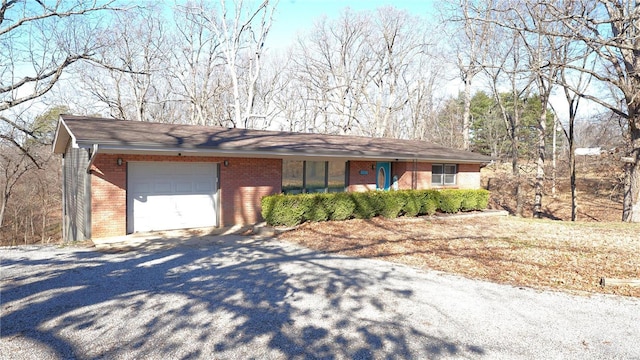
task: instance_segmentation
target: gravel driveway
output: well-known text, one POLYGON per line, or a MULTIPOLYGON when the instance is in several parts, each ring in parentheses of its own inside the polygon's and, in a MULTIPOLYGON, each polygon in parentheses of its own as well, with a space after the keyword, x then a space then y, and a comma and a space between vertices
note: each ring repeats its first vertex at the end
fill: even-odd
POLYGON ((142 250, 111 254, 97 252, 90 248, 26 247, 0 249, 1 318, 0 359, 195 359, 296 359, 319 358, 335 359, 428 358, 608 358, 640 359, 640 300, 613 296, 580 296, 518 288, 462 278, 379 261, 348 258, 319 253, 274 240, 235 236, 224 236, 163 250, 142 250))

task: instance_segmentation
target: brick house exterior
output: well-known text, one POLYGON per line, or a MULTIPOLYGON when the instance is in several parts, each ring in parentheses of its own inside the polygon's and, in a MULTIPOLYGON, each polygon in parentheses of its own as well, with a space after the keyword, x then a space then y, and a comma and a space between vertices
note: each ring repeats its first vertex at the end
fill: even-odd
MULTIPOLYGON (((332 161, 337 157, 346 164, 344 185, 344 191, 366 191, 378 188, 376 177, 376 163, 389 162, 396 189, 460 188, 471 189, 480 187, 480 167, 491 159, 478 154, 433 146, 415 151, 421 143, 403 140, 393 140, 381 146, 397 147, 387 154, 377 149, 378 143, 387 140, 355 137, 270 132, 239 129, 206 128, 193 126, 133 122, 62 115, 55 135, 54 152, 63 154, 63 208, 64 224, 63 237, 67 240, 77 240, 124 235, 132 231, 132 204, 136 201, 144 202, 151 199, 131 199, 132 195, 130 167, 139 164, 203 164, 215 164, 215 190, 212 194, 217 226, 228 226, 238 224, 253 224, 261 221, 260 202, 262 197, 283 192, 283 163, 289 159, 332 161), (454 184, 436 185, 432 183, 433 164, 454 164, 456 171, 454 184), (314 147, 315 138, 322 140, 322 147, 314 147), (395 144, 404 145, 409 149, 405 151, 395 144)), ((169 199, 177 195, 162 195, 169 199)))

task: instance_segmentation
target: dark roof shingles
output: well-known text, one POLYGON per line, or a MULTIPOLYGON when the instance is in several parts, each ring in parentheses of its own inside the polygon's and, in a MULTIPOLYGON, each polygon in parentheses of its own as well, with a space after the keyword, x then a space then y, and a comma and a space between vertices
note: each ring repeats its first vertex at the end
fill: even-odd
POLYGON ((474 162, 490 162, 490 158, 481 154, 448 148, 423 141, 322 134, 314 133, 298 133, 187 125, 116 120, 68 115, 61 116, 78 142, 111 145, 181 148, 188 149, 207 149, 234 150, 244 152, 265 152, 289 154, 326 155, 353 157, 361 156, 406 159, 456 160, 474 162))

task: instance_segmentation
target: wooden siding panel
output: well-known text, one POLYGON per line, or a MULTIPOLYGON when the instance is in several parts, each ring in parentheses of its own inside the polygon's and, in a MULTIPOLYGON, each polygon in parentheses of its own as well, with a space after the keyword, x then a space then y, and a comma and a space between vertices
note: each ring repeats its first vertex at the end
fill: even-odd
POLYGON ((87 230, 89 225, 88 211, 87 205, 89 201, 87 190, 88 175, 86 170, 89 160, 89 156, 86 149, 73 148, 69 146, 66 151, 63 164, 64 180, 64 197, 63 201, 64 217, 63 221, 65 241, 78 241, 87 239, 91 236, 87 230))

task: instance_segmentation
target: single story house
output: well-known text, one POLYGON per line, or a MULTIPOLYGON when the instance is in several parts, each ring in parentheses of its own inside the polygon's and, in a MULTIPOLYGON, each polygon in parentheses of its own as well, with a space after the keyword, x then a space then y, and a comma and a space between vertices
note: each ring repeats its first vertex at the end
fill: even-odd
POLYGON ((480 167, 492 160, 484 155, 444 147, 421 141, 305 133, 298 133, 116 120, 82 116, 62 115, 59 120, 53 145, 54 154, 62 154, 64 239, 70 241, 124 235, 134 232, 258 223, 261 219, 260 209, 262 196, 280 193, 359 191, 383 189, 480 188, 480 167))

